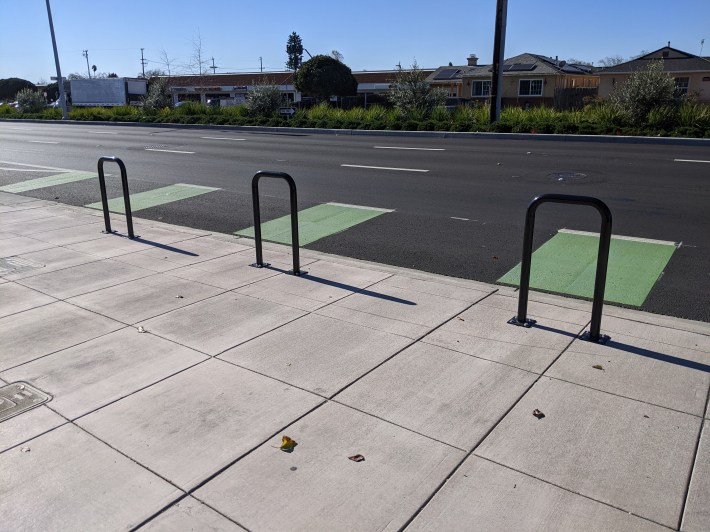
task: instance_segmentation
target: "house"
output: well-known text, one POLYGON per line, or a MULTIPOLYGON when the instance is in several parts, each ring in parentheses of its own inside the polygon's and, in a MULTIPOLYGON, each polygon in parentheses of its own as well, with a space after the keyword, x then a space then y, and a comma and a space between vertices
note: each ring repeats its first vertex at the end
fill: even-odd
MULTIPOLYGON (((204 102, 218 100, 224 105, 237 105, 245 103, 248 92, 258 83, 272 83, 278 86, 286 99, 290 102, 301 102, 302 95, 296 89, 294 85, 294 71, 280 71, 276 72, 258 72, 231 74, 211 74, 174 76, 169 79, 170 90, 175 103, 186 100, 192 100, 204 102)), ((369 98, 380 96, 387 93, 396 75, 397 70, 381 70, 379 71, 356 71, 352 74, 358 82, 357 94, 367 103, 369 98)), ((424 69, 425 74, 430 74, 434 69, 424 69)))
POLYGON ((428 76, 426 80, 432 88, 436 88, 444 90, 449 98, 456 98, 471 99, 470 91, 464 93, 462 80, 464 75, 466 75, 478 65, 478 59, 475 54, 471 54, 467 59, 467 65, 461 66, 454 66, 452 65, 439 67, 428 76))
POLYGON ((674 78, 677 95, 693 95, 702 103, 710 104, 710 57, 697 56, 671 47, 669 42, 667 46, 637 58, 620 64, 602 69, 598 73, 600 81, 599 88, 599 96, 608 97, 613 91, 615 86, 626 81, 633 72, 646 69, 649 63, 653 61, 663 61, 663 70, 674 78))
MULTIPOLYGON (((599 82, 599 78, 593 66, 580 64, 570 64, 558 59, 531 53, 524 53, 503 61, 503 80, 501 93, 503 106, 517 106, 521 107, 542 106, 554 107, 564 109, 581 107, 583 97, 596 95, 599 82)), ((490 99, 492 72, 492 65, 475 65, 462 71, 460 88, 462 97, 470 98, 475 102, 488 103, 490 99)))

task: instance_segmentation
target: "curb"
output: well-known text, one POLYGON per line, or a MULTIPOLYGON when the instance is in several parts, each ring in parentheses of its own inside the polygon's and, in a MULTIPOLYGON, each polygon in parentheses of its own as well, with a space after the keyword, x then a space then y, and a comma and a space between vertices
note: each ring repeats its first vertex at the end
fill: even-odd
POLYGON ((299 128, 256 126, 244 126, 201 124, 180 124, 137 122, 43 120, 24 119, 0 119, 0 122, 52 124, 103 126, 123 126, 183 129, 227 130, 249 132, 300 135, 370 136, 421 138, 440 138, 465 139, 537 141, 578 142, 589 142, 619 144, 705 146, 710 147, 710 139, 675 137, 655 137, 603 135, 540 134, 518 133, 471 132, 380 130, 299 128))

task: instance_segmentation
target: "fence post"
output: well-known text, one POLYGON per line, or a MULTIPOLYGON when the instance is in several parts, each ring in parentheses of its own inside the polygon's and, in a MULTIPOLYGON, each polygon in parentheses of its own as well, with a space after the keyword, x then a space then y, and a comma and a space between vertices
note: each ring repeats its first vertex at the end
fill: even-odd
POLYGON ((535 324, 535 320, 527 319, 527 309, 529 290, 535 215, 537 208, 544 203, 556 203, 582 205, 594 207, 599 213, 601 217, 601 227, 596 270, 590 330, 582 335, 581 339, 599 343, 606 343, 610 337, 600 334, 600 330, 612 226, 612 215, 606 204, 597 198, 582 196, 555 194, 545 194, 535 198, 529 205, 526 213, 520 281, 518 310, 517 315, 510 319, 508 323, 519 326, 530 327, 535 324))
POLYGON ((295 182, 289 174, 281 172, 259 171, 254 176, 252 180, 252 192, 254 219, 255 242, 256 254, 256 262, 252 266, 260 268, 270 265, 263 262, 261 223, 258 182, 263 177, 283 179, 288 183, 290 192, 290 208, 293 270, 288 273, 298 276, 308 273, 300 269, 299 243, 298 226, 297 193, 295 182))

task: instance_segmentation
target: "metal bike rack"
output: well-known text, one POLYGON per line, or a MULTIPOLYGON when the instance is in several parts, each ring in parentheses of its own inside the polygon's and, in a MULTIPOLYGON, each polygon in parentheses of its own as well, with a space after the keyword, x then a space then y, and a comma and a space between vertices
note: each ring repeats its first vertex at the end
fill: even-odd
POLYGON ((293 268, 289 273, 299 276, 308 273, 300 269, 298 226, 297 199, 297 194, 295 182, 289 174, 281 172, 259 171, 254 176, 252 180, 252 190, 254 217, 254 223, 256 250, 256 262, 252 266, 260 268, 271 265, 263 262, 262 245, 261 222, 258 185, 260 178, 265 177, 283 179, 288 183, 290 192, 291 228, 293 268))
POLYGON ((544 194, 537 197, 529 204, 526 215, 520 282, 518 312, 508 323, 519 326, 530 327, 537 321, 527 319, 527 308, 529 289, 535 215, 537 208, 544 203, 558 203, 590 206, 595 208, 600 214, 602 219, 593 299, 592 314, 590 330, 582 335, 581 339, 598 343, 606 343, 610 338, 606 335, 600 335, 600 330, 612 226, 612 215, 607 205, 597 198, 582 196, 555 194, 544 194))
POLYGON ((124 202, 128 233, 128 238, 131 239, 135 238, 133 227, 126 168, 122 160, 116 157, 112 157, 104 156, 99 159, 98 164, 98 172, 101 195, 102 205, 103 209, 106 233, 112 233, 109 214, 109 210, 103 166, 105 162, 114 162, 118 164, 120 169, 124 202))

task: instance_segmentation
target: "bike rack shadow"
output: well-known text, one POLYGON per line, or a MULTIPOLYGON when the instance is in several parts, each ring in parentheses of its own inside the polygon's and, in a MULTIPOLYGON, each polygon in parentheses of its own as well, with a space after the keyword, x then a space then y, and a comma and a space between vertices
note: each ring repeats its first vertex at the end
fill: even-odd
POLYGON ((198 257, 200 255, 195 253, 165 244, 145 239, 139 236, 134 237, 134 239, 137 242, 143 243, 166 251, 177 253, 183 255, 194 257, 198 257))
POLYGON ((105 233, 110 234, 114 233, 111 227, 104 171, 103 167, 105 162, 113 162, 117 163, 120 169, 124 202, 128 234, 128 238, 132 239, 136 238, 134 234, 132 217, 126 169, 125 165, 121 159, 114 157, 102 156, 98 162, 98 173, 103 211, 105 224, 105 233))
POLYGON ((515 326, 532 327, 537 321, 527 318, 527 311, 530 277, 535 216, 537 208, 544 203, 557 203, 590 206, 595 208, 601 216, 601 222, 600 239, 597 260, 590 330, 583 334, 579 339, 604 344, 609 340, 609 336, 600 334, 600 329, 609 254, 612 225, 612 215, 606 204, 597 198, 584 196, 553 194, 543 194, 533 199, 527 208, 524 235, 519 294, 518 314, 507 322, 515 326))
POLYGON ((252 192, 254 219, 256 261, 252 266, 259 268, 271 265, 263 262, 261 222, 258 183, 261 178, 265 177, 283 179, 288 183, 290 192, 291 239, 292 243, 293 271, 287 272, 297 276, 305 275, 307 272, 300 269, 298 226, 297 195, 296 186, 293 179, 289 174, 281 172, 259 171, 254 176, 252 180, 252 192))
MULTIPOLYGON (((371 297, 406 305, 417 306, 415 302, 362 288, 334 281, 302 272, 302 279, 307 280, 326 285, 346 290, 371 297)), ((285 273, 291 273, 289 271, 275 267, 268 264, 263 267, 268 267, 268 269, 285 273)))

